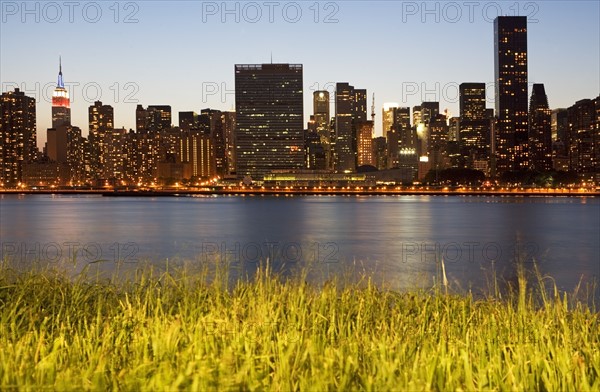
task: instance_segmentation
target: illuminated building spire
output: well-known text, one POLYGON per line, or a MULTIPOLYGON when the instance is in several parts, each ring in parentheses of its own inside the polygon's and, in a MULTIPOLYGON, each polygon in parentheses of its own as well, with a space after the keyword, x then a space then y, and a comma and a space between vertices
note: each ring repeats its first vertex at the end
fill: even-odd
POLYGON ((62 71, 61 56, 59 56, 59 70, 57 87, 62 88, 64 88, 64 85, 62 71))
POLYGON ((64 125, 68 126, 71 124, 70 119, 70 100, 68 91, 65 89, 62 72, 62 63, 60 55, 59 58, 59 70, 57 87, 55 89, 52 96, 52 128, 57 128, 64 125))

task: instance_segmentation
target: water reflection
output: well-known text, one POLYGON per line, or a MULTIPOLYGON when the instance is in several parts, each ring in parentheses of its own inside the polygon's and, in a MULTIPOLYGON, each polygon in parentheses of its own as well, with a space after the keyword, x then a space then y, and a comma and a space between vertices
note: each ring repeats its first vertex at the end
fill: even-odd
POLYGON ((409 196, 292 196, 145 198, 105 198, 96 196, 46 195, 1 195, 0 200, 0 234, 3 255, 24 262, 36 260, 48 263, 74 255, 79 264, 102 260, 101 268, 107 271, 115 270, 117 263, 134 265, 145 259, 157 265, 189 263, 198 266, 216 262, 226 262, 234 266, 243 274, 252 273, 261 261, 268 259, 275 269, 294 271, 308 263, 312 263, 311 279, 326 280, 330 275, 347 271, 366 271, 378 282, 396 289, 428 286, 439 277, 439 261, 444 258, 448 278, 463 289, 487 287, 487 279, 495 273, 507 279, 514 277, 516 261, 538 266, 541 273, 553 276, 561 289, 572 290, 580 280, 588 282, 600 276, 600 201, 592 198, 459 197, 409 196))

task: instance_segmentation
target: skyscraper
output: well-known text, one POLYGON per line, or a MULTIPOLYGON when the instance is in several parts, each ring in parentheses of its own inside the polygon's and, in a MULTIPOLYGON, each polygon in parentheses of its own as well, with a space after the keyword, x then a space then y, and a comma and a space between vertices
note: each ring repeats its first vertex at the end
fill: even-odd
POLYGON ((392 128, 398 133, 399 147, 402 148, 416 148, 416 133, 412 130, 410 120, 410 107, 397 107, 392 109, 392 128))
POLYGON ((88 111, 89 130, 90 160, 90 165, 89 172, 92 178, 106 178, 105 164, 108 156, 108 148, 109 138, 113 136, 114 124, 114 111, 111 105, 103 105, 101 101, 96 101, 93 105, 89 106, 88 111))
POLYGON ((328 91, 323 90, 313 92, 313 114, 314 128, 319 136, 321 146, 322 146, 325 157, 325 169, 333 169, 333 157, 331 135, 329 121, 330 123, 330 96, 328 91))
POLYGON ((224 113, 218 110, 210 109, 205 109, 201 111, 201 117, 208 117, 209 121, 209 134, 211 137, 211 146, 214 150, 213 154, 215 162, 216 174, 222 178, 228 174, 228 163, 227 161, 228 157, 225 130, 225 117, 224 113))
POLYGON ((548 101, 543 84, 534 84, 530 101, 529 114, 529 142, 531 167, 536 170, 541 171, 548 171, 552 169, 552 146, 551 123, 551 111, 549 108, 548 101))
POLYGON ((63 78, 61 60, 59 56, 59 69, 57 85, 52 96, 52 128, 47 130, 47 137, 46 152, 51 161, 59 163, 67 163, 69 140, 69 134, 71 126, 70 101, 68 92, 65 88, 63 78))
POLYGON ((59 70, 57 86, 54 91, 52 97, 52 128, 57 129, 62 126, 71 126, 70 101, 68 92, 65 88, 63 79, 61 59, 59 57, 59 70))
POLYGON ((353 147, 352 122, 353 110, 353 87, 347 83, 336 83, 335 114, 336 155, 335 170, 340 171, 353 171, 355 168, 355 151, 353 147))
POLYGON ((147 109, 148 127, 151 130, 155 131, 164 130, 170 128, 172 123, 171 106, 167 105, 149 105, 147 109))
POLYGON ((527 16, 498 16, 494 22, 495 71, 496 91, 495 97, 496 115, 498 119, 496 147, 496 171, 500 174, 506 171, 524 169, 529 168, 528 151, 528 84, 527 39, 527 16))
POLYGON ((427 125, 430 121, 432 119, 438 115, 440 111, 439 108, 439 102, 433 101, 427 101, 429 102, 424 102, 420 105, 421 111, 421 122, 427 125))
POLYGON ((446 115, 442 114, 437 114, 429 120, 428 131, 427 153, 428 159, 431 164, 433 169, 441 169, 447 166, 447 144, 449 129, 447 123, 446 115))
POLYGON ((335 170, 339 172, 352 172, 356 169, 357 161, 357 130, 361 128, 361 124, 367 121, 367 116, 366 89, 357 89, 345 82, 336 84, 335 115, 335 143, 336 155, 335 170))
POLYGON ((9 187, 16 186, 22 180, 22 163, 33 162, 37 157, 36 118, 36 112, 35 99, 27 96, 17 88, 12 92, 6 92, 0 95, 0 185, 9 187))
POLYGON ((417 137, 417 152, 420 158, 428 155, 429 150, 428 146, 430 143, 430 123, 432 119, 436 118, 439 113, 439 102, 422 102, 422 104, 413 108, 413 124, 417 137))
POLYGON ((364 121, 357 124, 357 166, 370 165, 374 165, 375 163, 373 155, 373 128, 374 126, 373 121, 364 121))
POLYGON ((387 139, 382 136, 373 139, 373 152, 374 166, 379 170, 383 170, 388 168, 387 145, 387 139))
POLYGON ((192 111, 182 112, 180 111, 178 116, 179 122, 179 128, 184 131, 188 131, 192 129, 196 129, 198 125, 198 114, 192 111))
POLYGON ((275 170, 295 170, 304 168, 303 89, 303 66, 298 64, 245 64, 235 66, 236 133, 237 169, 238 177, 250 176, 254 180, 262 181, 265 174, 275 170))
POLYGON ((382 128, 383 136, 386 137, 388 133, 391 129, 393 125, 394 121, 394 109, 400 106, 396 103, 384 103, 382 110, 382 128))
POLYGON ((223 131, 225 138, 227 161, 227 174, 230 175, 236 172, 236 155, 235 138, 236 116, 236 111, 224 111, 223 114, 223 131))
POLYGON ((459 87, 460 103, 459 148, 462 164, 467 167, 472 168, 475 161, 480 160, 486 160, 488 156, 490 133, 490 121, 486 117, 486 88, 485 83, 462 83, 459 87))
POLYGON ((181 138, 177 154, 177 161, 185 164, 189 167, 184 174, 185 178, 207 179, 214 176, 216 170, 215 166, 214 149, 212 145, 212 139, 210 135, 200 132, 193 131, 185 133, 181 138))
POLYGON ((328 90, 323 90, 321 91, 315 91, 313 94, 313 113, 316 126, 315 126, 317 130, 322 129, 329 129, 330 113, 330 96, 328 90))
POLYGON ((136 130, 138 133, 142 133, 147 131, 148 121, 148 114, 146 110, 147 109, 144 109, 142 105, 138 104, 136 108, 136 130))
POLYGON ((581 174, 586 173, 596 173, 600 172, 600 96, 594 99, 584 99, 578 101, 568 109, 569 134, 568 139, 569 162, 570 169, 576 171, 581 174))
POLYGON ((167 105, 149 105, 147 109, 144 109, 142 105, 137 105, 136 110, 136 131, 143 132, 153 131, 154 132, 170 128, 172 116, 171 113, 171 106, 167 105))

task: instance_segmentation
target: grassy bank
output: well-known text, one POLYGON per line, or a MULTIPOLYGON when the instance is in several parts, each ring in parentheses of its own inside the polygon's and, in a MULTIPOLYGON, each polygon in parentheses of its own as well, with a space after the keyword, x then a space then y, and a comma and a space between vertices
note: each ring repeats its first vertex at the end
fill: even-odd
POLYGON ((332 282, 318 289, 304 284, 303 280, 282 282, 263 270, 253 282, 225 288, 221 279, 196 278, 185 273, 142 273, 127 283, 88 279, 66 279, 63 274, 50 271, 19 273, 5 267, 0 268, 0 389, 11 388, 36 390, 42 387, 60 390, 96 389, 149 390, 271 389, 276 390, 482 390, 600 390, 600 345, 599 316, 590 305, 575 304, 566 297, 529 287, 522 278, 509 296, 476 300, 471 297, 446 294, 443 290, 402 293, 379 290, 367 281, 345 287, 332 282))

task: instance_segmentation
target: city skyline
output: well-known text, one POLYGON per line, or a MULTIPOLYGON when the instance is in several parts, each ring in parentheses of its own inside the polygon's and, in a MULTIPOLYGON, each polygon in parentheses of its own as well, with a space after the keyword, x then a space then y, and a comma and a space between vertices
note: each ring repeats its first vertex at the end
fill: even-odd
MULTIPOLYGON (((424 101, 440 101, 440 110, 448 108, 453 115, 458 115, 458 85, 467 82, 486 82, 486 107, 493 107, 493 20, 495 4, 499 4, 503 13, 528 15, 529 65, 529 98, 533 83, 544 83, 551 109, 570 106, 577 100, 597 97, 599 84, 597 2, 505 3, 481 3, 470 18, 465 7, 462 16, 452 24, 450 10, 445 3, 430 3, 433 13, 408 7, 422 3, 403 2, 399 4, 351 2, 337 2, 336 23, 323 23, 325 16, 336 9, 323 10, 326 3, 319 3, 320 23, 315 23, 308 4, 302 3, 304 16, 296 24, 280 20, 249 23, 240 5, 240 23, 235 23, 235 16, 219 15, 222 10, 207 10, 205 2, 177 3, 183 8, 171 8, 157 2, 140 2, 135 13, 136 23, 114 23, 114 11, 106 7, 99 23, 88 23, 74 12, 74 24, 66 20, 49 23, 49 10, 39 9, 39 24, 34 21, 36 15, 22 15, 3 5, 1 44, 2 93, 19 86, 27 95, 36 97, 38 146, 43 147, 46 137, 46 129, 51 127, 51 105, 48 98, 56 86, 58 56, 62 56, 64 81, 71 97, 72 123, 87 135, 87 109, 98 97, 94 92, 100 87, 102 103, 115 108, 115 127, 135 128, 135 109, 137 105, 172 105, 174 125, 178 123, 177 112, 205 109, 230 110, 235 108, 233 65, 243 63, 269 63, 272 57, 274 63, 299 63, 304 65, 304 126, 308 120, 314 91, 324 89, 334 92, 336 82, 346 82, 367 90, 369 97, 375 92, 376 106, 375 137, 382 134, 381 109, 386 101, 412 107, 424 101), (183 33, 178 24, 195 17, 197 30, 211 32, 208 47, 190 45, 191 36, 183 33), (157 38, 151 27, 159 14, 163 16, 163 34, 157 38), (127 43, 107 46, 113 34, 127 34, 127 43), (124 55, 133 48, 137 54, 134 61, 124 55), (104 51, 114 56, 96 56, 93 51, 104 51), (282 43, 304 33, 304 40, 296 38, 287 45, 282 43), (164 44, 173 52, 161 56, 164 44), (571 19, 577 21, 576 28, 568 28, 571 19), (365 17, 369 12, 379 15, 377 19, 365 17), (488 11, 488 18, 480 12, 485 6, 488 11), (143 50, 152 43, 155 51, 143 50), (199 60, 191 52, 201 52, 199 60), (67 35, 69 44, 60 42, 67 35), (78 28, 77 38, 70 32, 78 28), (572 53, 577 53, 577 61, 573 61, 572 53), (220 16, 229 18, 222 24, 220 16), (281 37, 272 37, 275 30, 281 37), (565 78, 565 70, 572 71, 565 78)), ((129 3, 118 3, 120 7, 119 21, 123 22, 136 8, 124 8, 129 3)))

